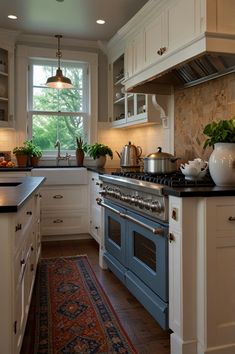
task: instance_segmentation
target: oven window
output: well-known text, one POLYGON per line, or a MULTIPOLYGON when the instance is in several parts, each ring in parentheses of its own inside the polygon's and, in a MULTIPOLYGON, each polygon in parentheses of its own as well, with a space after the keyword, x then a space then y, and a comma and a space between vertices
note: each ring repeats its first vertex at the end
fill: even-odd
POLYGON ((134 232, 133 237, 134 235, 134 256, 140 260, 155 272, 156 272, 156 246, 154 242, 148 239, 144 236, 137 232, 134 232))
POLYGON ((116 244, 120 247, 121 247, 121 224, 110 217, 109 216, 108 225, 108 235, 109 239, 110 239, 116 244))

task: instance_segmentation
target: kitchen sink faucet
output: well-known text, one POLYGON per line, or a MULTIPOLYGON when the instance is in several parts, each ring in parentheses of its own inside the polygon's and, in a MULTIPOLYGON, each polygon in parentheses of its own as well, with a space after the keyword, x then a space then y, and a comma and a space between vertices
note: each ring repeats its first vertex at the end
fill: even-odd
POLYGON ((60 142, 57 138, 57 140, 54 146, 56 149, 56 147, 58 148, 57 151, 56 163, 58 167, 59 165, 59 161, 61 160, 65 160, 69 163, 67 164, 70 165, 70 160, 71 154, 70 156, 67 152, 65 156, 61 156, 60 150, 60 146, 61 146, 60 142))

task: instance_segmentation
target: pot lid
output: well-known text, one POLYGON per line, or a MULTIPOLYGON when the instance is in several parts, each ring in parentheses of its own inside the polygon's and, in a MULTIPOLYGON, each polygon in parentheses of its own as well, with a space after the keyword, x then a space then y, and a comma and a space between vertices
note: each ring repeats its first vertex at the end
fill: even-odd
POLYGON ((174 156, 168 153, 164 152, 162 152, 162 148, 160 147, 158 147, 157 150, 157 152, 152 153, 148 155, 147 154, 147 158, 160 159, 166 159, 173 158, 174 156))

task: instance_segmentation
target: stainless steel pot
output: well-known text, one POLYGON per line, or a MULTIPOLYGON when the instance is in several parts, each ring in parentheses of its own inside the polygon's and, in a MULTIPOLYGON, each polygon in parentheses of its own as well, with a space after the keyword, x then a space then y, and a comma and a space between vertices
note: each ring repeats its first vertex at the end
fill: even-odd
POLYGON ((121 153, 120 154, 116 151, 120 159, 120 166, 125 168, 126 167, 135 167, 139 166, 140 157, 142 153, 142 150, 140 146, 136 146, 130 143, 126 145, 123 148, 121 153))
POLYGON ((162 152, 162 148, 158 146, 157 152, 149 154, 148 156, 144 158, 144 172, 147 173, 153 174, 170 173, 174 172, 177 170, 177 166, 176 162, 179 158, 175 157, 171 154, 162 152))

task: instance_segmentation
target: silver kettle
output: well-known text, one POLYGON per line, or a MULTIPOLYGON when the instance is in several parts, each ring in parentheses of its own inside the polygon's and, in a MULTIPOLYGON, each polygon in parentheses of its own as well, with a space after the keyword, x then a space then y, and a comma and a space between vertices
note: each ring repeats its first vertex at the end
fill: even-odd
POLYGON ((116 150, 116 152, 120 159, 120 166, 123 167, 135 167, 139 166, 140 157, 142 153, 142 150, 140 146, 138 146, 132 145, 130 141, 128 144, 124 146, 121 153, 119 154, 116 150))

